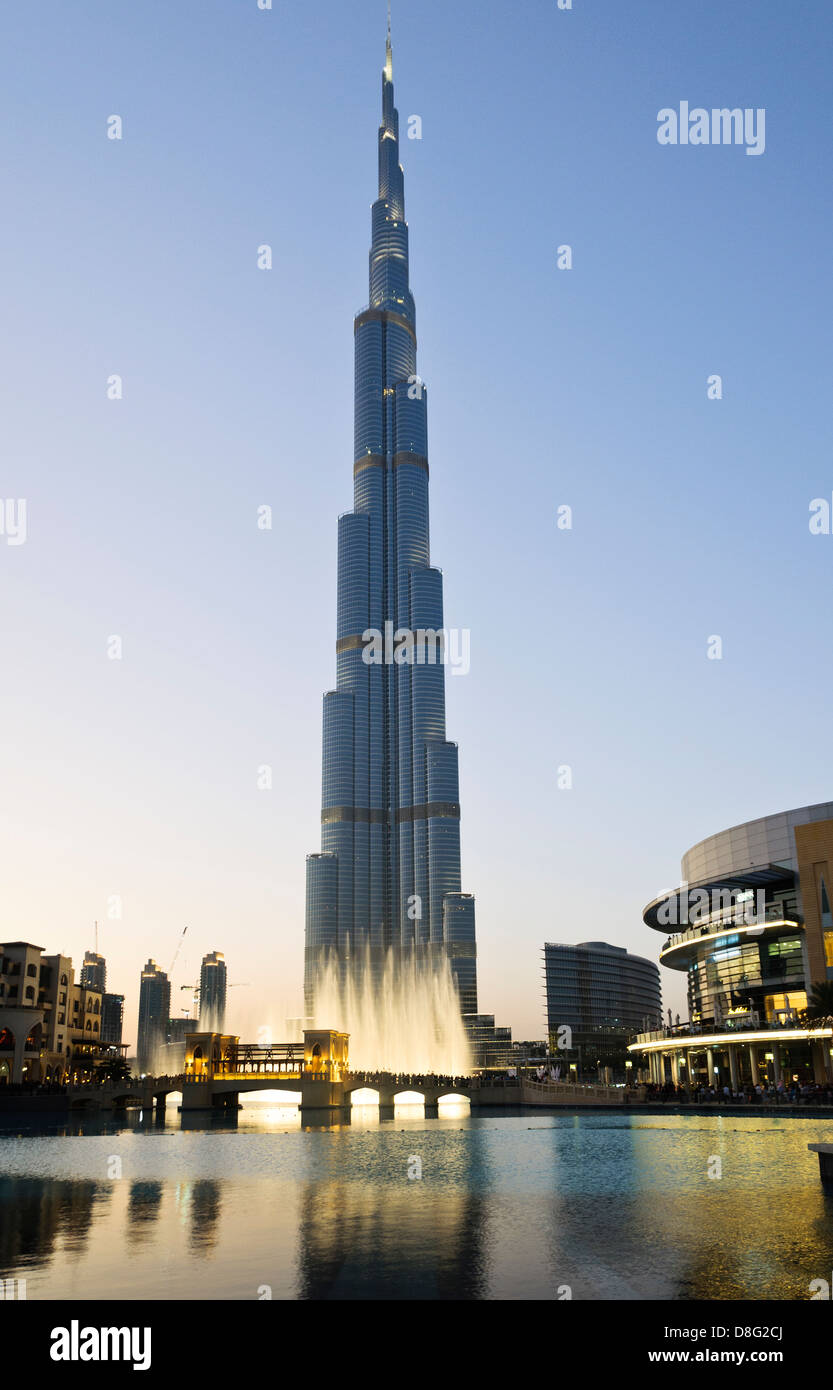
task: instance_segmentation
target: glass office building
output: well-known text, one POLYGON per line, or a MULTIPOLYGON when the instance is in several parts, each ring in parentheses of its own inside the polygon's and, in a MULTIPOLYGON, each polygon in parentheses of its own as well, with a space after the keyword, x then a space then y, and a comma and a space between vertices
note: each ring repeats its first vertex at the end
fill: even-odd
POLYGON ((102 998, 101 1021, 101 1042, 116 1046, 120 1046, 122 1042, 123 1018, 124 1014, 124 996, 112 993, 104 993, 102 998))
POLYGON ((627 950, 601 941, 576 944, 548 943, 544 944, 544 965, 547 1030, 550 1053, 582 1075, 597 1074, 606 1067, 623 1080, 627 1058, 627 1045, 635 1033, 659 1027, 661 1020, 661 987, 658 967, 652 961, 630 954, 627 950))
POLYGON ((338 518, 337 687, 324 696, 321 852, 307 858, 305 993, 307 1014, 313 1015, 316 971, 326 953, 344 966, 351 960, 369 961, 378 978, 388 951, 447 956, 456 982, 463 1013, 477 1013, 475 898, 462 892, 457 745, 446 738, 442 574, 430 561, 426 389, 418 375, 415 307, 409 284, 408 227, 405 218, 403 170, 399 162, 399 121, 394 99, 391 44, 389 31, 382 83, 382 119, 378 135, 378 196, 372 207, 368 305, 355 316, 354 510, 338 518))
POLYGON ((160 969, 152 957, 146 964, 141 974, 137 1036, 137 1064, 142 1074, 153 1070, 160 1053, 166 1042, 170 1013, 170 1001, 171 987, 167 974, 160 969))
POLYGON ((224 1032, 227 989, 227 968, 222 952, 215 951, 203 957, 200 972, 199 1023, 201 1031, 224 1032))
POLYGON ((80 974, 80 982, 82 986, 104 992, 106 988, 106 959, 97 953, 86 951, 80 974))

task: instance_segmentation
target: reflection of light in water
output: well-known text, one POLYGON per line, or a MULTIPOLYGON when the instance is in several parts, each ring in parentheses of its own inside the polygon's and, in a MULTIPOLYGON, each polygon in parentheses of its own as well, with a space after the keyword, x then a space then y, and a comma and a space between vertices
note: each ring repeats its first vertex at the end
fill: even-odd
POLYGON ((352 960, 342 978, 342 966, 332 956, 322 961, 315 978, 315 1027, 334 1029, 348 1033, 351 1069, 424 1075, 429 1073, 463 1075, 471 1068, 469 1044, 461 1017, 459 1000, 447 956, 430 959, 389 954, 374 980, 369 952, 352 960))
POLYGON ((375 1101, 373 1104, 353 1105, 350 1114, 352 1128, 371 1127, 380 1127, 380 1111, 378 1105, 375 1101))
POLYGON ((239 1112, 239 1123, 245 1128, 263 1128, 268 1131, 280 1130, 286 1133, 298 1131, 302 1128, 302 1119, 300 1107, 300 1092, 297 1097, 282 1091, 270 1091, 272 1092, 240 1093, 240 1100, 242 1107, 239 1112), (263 1101, 262 1096, 270 1096, 271 1100, 263 1101))

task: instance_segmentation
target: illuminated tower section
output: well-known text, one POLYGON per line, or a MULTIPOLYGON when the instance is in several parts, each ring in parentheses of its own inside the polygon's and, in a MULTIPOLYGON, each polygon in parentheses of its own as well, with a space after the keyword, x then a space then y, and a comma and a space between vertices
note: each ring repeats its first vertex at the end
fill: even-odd
POLYGON ((338 522, 337 684, 323 699, 322 851, 307 858, 305 1006, 312 1014, 315 969, 325 951, 343 963, 367 953, 377 970, 389 951, 448 956, 464 1014, 477 1012, 474 898, 461 892, 460 833, 457 745, 446 740, 444 664, 424 650, 422 661, 369 661, 365 632, 443 630, 442 573, 430 564, 426 390, 418 375, 414 300, 409 285, 408 228, 405 218, 403 171, 399 162, 399 119, 395 104, 389 24, 378 145, 378 197, 372 207, 372 238, 369 259, 369 303, 354 320, 355 361, 354 509, 338 522))

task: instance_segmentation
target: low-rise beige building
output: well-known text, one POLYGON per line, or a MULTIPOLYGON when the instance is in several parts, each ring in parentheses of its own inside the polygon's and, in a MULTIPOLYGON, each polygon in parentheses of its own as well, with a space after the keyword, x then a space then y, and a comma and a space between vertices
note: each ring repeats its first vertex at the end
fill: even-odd
POLYGON ((71 958, 60 954, 45 956, 42 947, 26 942, 11 942, 0 947, 0 1084, 87 1082, 113 1050, 101 1042, 102 991, 76 982, 71 958))

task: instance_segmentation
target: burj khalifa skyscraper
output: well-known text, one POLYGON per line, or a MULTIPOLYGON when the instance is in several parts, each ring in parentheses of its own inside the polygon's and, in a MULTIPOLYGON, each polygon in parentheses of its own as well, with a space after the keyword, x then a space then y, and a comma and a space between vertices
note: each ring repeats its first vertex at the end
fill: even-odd
POLYGON ((324 695, 321 852, 307 857, 305 990, 307 1014, 313 1014, 316 973, 325 958, 345 969, 362 959, 378 980, 392 954, 450 967, 463 1014, 477 1014, 475 897, 461 891, 458 746, 445 737, 445 661, 439 655, 443 625, 443 574, 430 564, 426 388, 417 374, 415 307, 409 283, 408 225, 405 220, 403 171, 399 161, 399 117, 394 103, 390 19, 382 81, 382 118, 378 136, 378 197, 373 204, 368 306, 355 316, 354 510, 338 518, 337 687, 324 695), (399 639, 399 654, 391 658, 390 642, 373 642, 372 633, 399 639), (405 633, 415 634, 413 644, 400 640, 405 633))

